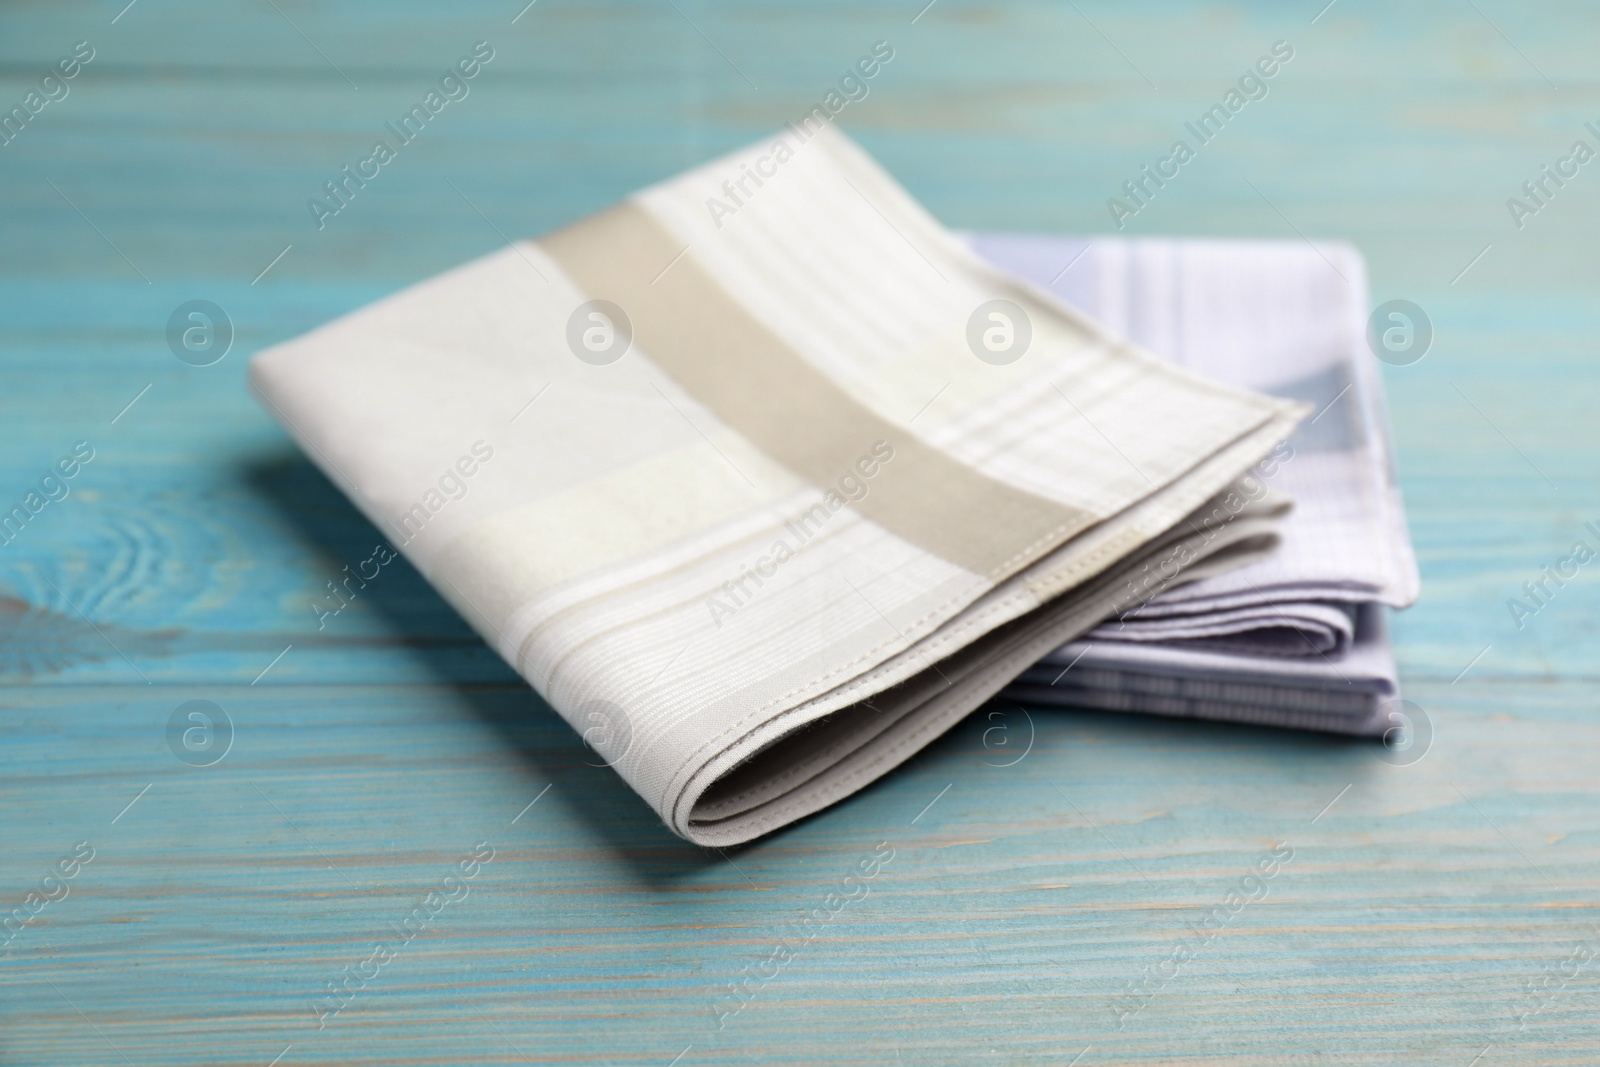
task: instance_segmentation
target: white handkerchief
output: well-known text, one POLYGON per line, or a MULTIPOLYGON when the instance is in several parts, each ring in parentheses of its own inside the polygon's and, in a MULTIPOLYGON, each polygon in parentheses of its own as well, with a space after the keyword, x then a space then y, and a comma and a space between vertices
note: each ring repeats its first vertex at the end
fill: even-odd
POLYGON ((991 267, 935 222, 853 143, 830 128, 792 131, 643 191, 601 214, 462 266, 255 357, 252 385, 305 449, 446 598, 680 834, 709 846, 745 841, 824 807, 902 762, 1050 649, 1129 604, 1121 571, 1173 559, 1172 570, 1256 558, 1270 548, 1281 501, 1257 482, 1229 488, 1291 430, 1305 406, 1218 384, 1140 353, 1038 289, 991 267), (726 185, 745 193, 729 214, 726 185))
POLYGON ((1387 713, 1399 691, 1381 605, 1404 608, 1418 596, 1419 576, 1404 517, 1377 363, 1366 338, 1368 303, 1365 264, 1356 249, 1337 243, 1047 237, 978 235, 971 242, 988 259, 1038 283, 1164 359, 1224 381, 1311 403, 1314 413, 1257 470, 1268 484, 1295 497, 1295 508, 1282 524, 1279 550, 1243 567, 1173 587, 1055 652, 1008 692, 1015 699, 1379 734, 1391 728, 1387 713))

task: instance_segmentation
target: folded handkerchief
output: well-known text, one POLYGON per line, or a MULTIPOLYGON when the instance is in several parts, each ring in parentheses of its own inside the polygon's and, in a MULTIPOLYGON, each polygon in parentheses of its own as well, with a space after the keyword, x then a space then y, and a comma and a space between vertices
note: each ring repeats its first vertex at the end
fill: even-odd
POLYGON ((1266 553, 1284 500, 1246 474, 1306 413, 1305 405, 1219 384, 1145 355, 1039 289, 991 267, 940 226, 853 143, 830 128, 794 130, 691 171, 565 229, 479 259, 256 356, 252 387, 310 455, 437 589, 680 835, 708 846, 743 842, 821 809, 903 762, 1050 650, 1156 590, 1266 553))
POLYGON ((1417 599, 1420 583, 1397 480, 1379 369, 1366 337, 1369 308, 1365 264, 1356 249, 1341 243, 1136 239, 977 235, 971 242, 988 259, 1048 287, 1064 299, 1160 357, 1219 380, 1309 402, 1316 412, 1256 470, 1267 484, 1294 497, 1296 507, 1280 526, 1280 549, 1244 567, 1170 588, 1060 649, 1024 675, 1007 695, 1031 701, 1226 719, 1373 735, 1386 733, 1398 687, 1382 606, 1401 608, 1417 599))

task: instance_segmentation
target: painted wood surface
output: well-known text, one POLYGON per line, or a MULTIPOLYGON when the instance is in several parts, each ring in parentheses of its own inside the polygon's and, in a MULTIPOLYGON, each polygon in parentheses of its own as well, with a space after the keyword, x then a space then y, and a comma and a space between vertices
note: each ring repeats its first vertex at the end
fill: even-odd
POLYGON ((1599 520, 1597 163, 1582 167, 1517 226, 1505 202, 1600 124, 1593 6, 1562 2, 1058 3, 729 4, 704 2, 474 4, 70 2, 0 8, 0 104, 9 109, 82 40, 95 56, 0 152, 0 506, 22 500, 54 461, 87 440, 95 456, 0 554, 0 905, 50 897, 0 955, 0 1061, 9 1064, 885 1063, 1592 1064, 1600 1057, 1600 861, 1595 576, 1585 568, 1519 629, 1505 605, 1599 520), (1426 758, 1398 767, 1371 745, 1262 730, 1056 710, 974 717, 889 779, 804 824, 727 856, 684 845, 399 562, 321 629, 306 603, 380 538, 244 392, 247 355, 432 273, 584 214, 804 113, 879 39, 896 55, 840 120, 947 224, 972 229, 1092 233, 1114 229, 1105 203, 1280 39, 1295 58, 1122 232, 1351 239, 1369 255, 1375 300, 1415 300, 1437 333, 1425 360, 1385 371, 1425 597, 1394 625, 1404 685, 1434 727, 1426 758), (305 204, 481 40, 495 56, 446 110, 319 231, 305 204), (225 359, 201 368, 175 359, 165 336, 173 310, 193 299, 220 304, 237 333, 225 359), (213 701, 232 719, 232 748, 206 768, 181 763, 168 743, 168 720, 189 700, 213 701), (877 869, 866 897, 841 904, 842 880, 864 860, 877 869), (1236 889, 1254 900, 1206 922, 1236 889))

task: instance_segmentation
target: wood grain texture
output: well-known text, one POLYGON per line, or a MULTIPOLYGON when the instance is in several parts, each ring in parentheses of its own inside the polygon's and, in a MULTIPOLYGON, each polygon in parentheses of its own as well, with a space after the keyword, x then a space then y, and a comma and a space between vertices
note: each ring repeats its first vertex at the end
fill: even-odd
POLYGON ((1600 1057, 1600 962, 1563 963, 1600 945, 1596 577, 1586 568, 1519 630, 1504 604, 1599 518, 1597 164, 1588 165, 1518 230, 1504 203, 1600 119, 1593 8, 1573 2, 1375 3, 1223 3, 964 3, 811 4, 544 0, 522 4, 87 2, 11 3, 0 13, 0 105, 8 108, 80 39, 96 57, 0 154, 0 506, 10 507, 74 441, 92 441, 96 458, 0 554, 0 914, 20 905, 79 841, 95 854, 0 955, 0 1063, 203 1064, 705 1063, 1592 1064, 1600 1057), (1393 767, 1369 744, 1252 729, 1053 710, 973 718, 896 774, 814 819, 724 857, 682 843, 401 563, 319 630, 306 602, 381 537, 298 453, 242 387, 249 353, 519 236, 539 233, 798 117, 877 39, 897 54, 840 120, 945 222, 961 228, 1096 233, 1113 228, 1104 202, 1280 38, 1295 59, 1123 232, 1351 239, 1370 257, 1374 300, 1416 300, 1438 332, 1424 361, 1385 370, 1425 597, 1394 625, 1404 684, 1435 728, 1426 759, 1393 767), (304 204, 479 39, 497 53, 472 86, 319 232, 304 204), (203 369, 175 360, 163 335, 174 307, 194 298, 224 306, 238 333, 230 355, 203 369), (196 698, 224 707, 236 731, 225 759, 202 769, 175 759, 165 735, 174 708, 196 698), (458 899, 402 945, 394 931, 482 841, 496 851, 458 899), (1294 855, 1214 938, 1188 933, 1280 842, 1294 855), (314 1004, 382 941, 395 956, 319 1030, 314 1004), (894 852, 861 898, 824 919, 845 877, 885 841, 894 852), (1127 987, 1149 974, 1140 1012, 1118 1027, 1127 987), (1183 938, 1202 947, 1178 968, 1167 963, 1183 938))

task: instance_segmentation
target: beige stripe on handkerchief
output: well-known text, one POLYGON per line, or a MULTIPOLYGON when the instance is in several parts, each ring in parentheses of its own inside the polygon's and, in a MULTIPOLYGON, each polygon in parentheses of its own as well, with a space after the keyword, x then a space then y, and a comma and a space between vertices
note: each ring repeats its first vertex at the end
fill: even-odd
POLYGON ((894 447, 894 462, 884 465, 855 508, 900 537, 949 562, 993 580, 1009 575, 1094 523, 1099 517, 999 482, 932 447, 859 403, 750 314, 658 221, 636 203, 626 202, 540 239, 539 244, 589 296, 615 301, 630 318, 640 349, 721 418, 772 457, 821 488, 831 488, 881 441, 894 447))

